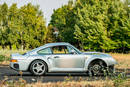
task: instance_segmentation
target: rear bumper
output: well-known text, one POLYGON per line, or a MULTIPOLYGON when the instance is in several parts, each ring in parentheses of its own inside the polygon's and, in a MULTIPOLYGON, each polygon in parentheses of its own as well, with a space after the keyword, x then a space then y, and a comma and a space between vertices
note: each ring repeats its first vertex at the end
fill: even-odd
POLYGON ((22 59, 21 61, 14 63, 16 62, 10 62, 10 68, 15 70, 18 71, 28 71, 29 64, 28 63, 23 61, 22 59))
POLYGON ((19 70, 19 64, 15 63, 11 64, 10 63, 10 68, 14 69, 15 70, 19 70))

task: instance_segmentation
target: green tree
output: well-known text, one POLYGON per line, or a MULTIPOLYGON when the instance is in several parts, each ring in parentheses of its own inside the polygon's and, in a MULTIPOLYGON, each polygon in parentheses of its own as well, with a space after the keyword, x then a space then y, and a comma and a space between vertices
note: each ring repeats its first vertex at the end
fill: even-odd
POLYGON ((17 36, 18 38, 18 34, 17 30, 19 26, 18 22, 20 21, 18 18, 19 14, 18 16, 19 11, 16 4, 11 4, 13 5, 9 8, 8 15, 8 24, 9 22, 8 27, 9 27, 8 30, 8 37, 7 42, 8 40, 8 44, 10 47, 10 49, 16 49, 18 47, 19 43, 18 44, 18 40, 17 36))
POLYGON ((58 39, 59 37, 61 41, 68 42, 74 44, 78 41, 74 38, 74 32, 73 34, 74 30, 74 26, 75 22, 74 20, 73 5, 73 1, 69 1, 67 5, 61 6, 63 7, 56 9, 58 10, 54 10, 54 12, 51 17, 50 25, 52 25, 52 26, 57 28, 59 31, 59 36, 58 39))
POLYGON ((56 42, 56 39, 54 34, 54 30, 52 25, 49 25, 47 28, 46 39, 46 43, 49 43, 56 42))
POLYGON ((46 39, 47 29, 45 25, 45 20, 41 10, 39 10, 39 6, 34 6, 31 4, 30 3, 21 7, 22 8, 17 8, 17 6, 16 4, 12 4, 12 6, 8 8, 7 4, 5 2, 4 4, 0 6, 0 44, 3 48, 9 46, 11 50, 12 49, 22 48, 23 49, 34 48, 36 47, 44 44, 46 39))
POLYGON ((0 44, 2 45, 2 49, 3 47, 4 49, 7 44, 7 40, 6 42, 7 38, 7 34, 8 22, 8 7, 6 3, 4 3, 4 4, 0 6, 0 39, 1 43, 0 44))
POLYGON ((29 4, 24 6, 20 8, 20 12, 21 16, 20 18, 22 21, 20 30, 19 34, 20 32, 20 37, 19 39, 21 43, 23 48, 33 48, 39 46, 44 43, 45 38, 46 36, 45 37, 46 33, 45 35, 46 31, 45 20, 43 19, 43 15, 41 13, 41 11, 40 11, 38 6, 33 6, 33 5, 29 3, 29 4))
POLYGON ((71 6, 70 4, 62 6, 62 7, 55 10, 53 16, 52 14, 51 24, 60 30, 60 38, 62 38, 62 41, 66 41, 74 44, 74 42, 78 42, 75 44, 79 44, 79 45, 82 49, 89 50, 107 51, 113 51, 115 50, 123 52, 127 50, 129 50, 130 45, 129 47, 130 42, 128 38, 130 38, 129 35, 129 29, 130 31, 129 24, 128 16, 128 12, 125 8, 125 5, 119 0, 105 0, 107 1, 101 0, 76 0, 74 4, 71 3, 71 6))
POLYGON ((95 0, 87 1, 83 3, 79 0, 77 3, 77 19, 76 18, 77 23, 75 25, 75 34, 77 39, 81 42, 84 49, 95 50, 99 50, 99 52, 102 48, 102 51, 113 49, 115 48, 114 45, 115 44, 111 39, 108 34, 108 26, 106 22, 108 20, 107 15, 108 7, 107 9, 108 5, 107 2, 98 2, 98 0, 96 2, 95 0), (81 31, 80 38, 77 31, 81 31), (82 40, 81 37, 84 37, 82 40))

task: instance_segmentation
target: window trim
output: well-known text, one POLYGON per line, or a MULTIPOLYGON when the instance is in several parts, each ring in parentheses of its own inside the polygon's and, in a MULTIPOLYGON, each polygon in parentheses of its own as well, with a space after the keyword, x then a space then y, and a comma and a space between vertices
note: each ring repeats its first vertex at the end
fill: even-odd
POLYGON ((82 52, 78 49, 71 45, 67 45, 68 47, 73 48, 76 52, 77 54, 81 54, 82 52))
MULTIPOLYGON (((52 50, 52 47, 59 46, 66 46, 67 48, 67 46, 74 49, 75 50, 77 54, 81 54, 82 52, 81 53, 78 49, 71 45, 54 45, 56 46, 52 46, 44 48, 43 48, 37 51, 37 54, 42 55, 70 55, 72 53, 64 54, 60 54, 62 53, 56 54, 54 54, 52 50), (39 54, 38 52, 44 49, 48 49, 46 48, 50 48, 51 52, 51 54, 39 54)), ((68 48, 67 49, 69 52, 68 48)), ((73 55, 75 55, 74 53, 73 55)))
MULTIPOLYGON (((70 46, 68 46, 69 48, 74 50, 74 51, 77 53, 72 55, 74 55, 79 54, 77 50, 70 46)), ((71 53, 70 52, 70 54, 71 54, 71 53)))

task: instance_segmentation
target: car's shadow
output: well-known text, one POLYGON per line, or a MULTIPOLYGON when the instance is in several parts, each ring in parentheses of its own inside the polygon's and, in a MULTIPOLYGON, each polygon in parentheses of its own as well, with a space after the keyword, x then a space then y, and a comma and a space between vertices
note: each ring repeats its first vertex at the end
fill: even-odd
MULTIPOLYGON (((48 73, 44 75, 42 76, 88 76, 88 74, 86 73, 48 73)), ((36 76, 30 73, 26 73, 20 74, 16 73, 18 74, 15 73, 14 74, 10 74, 7 76, 31 76, 38 77, 40 76, 36 76)))
MULTIPOLYGON (((46 77, 46 76, 50 77, 54 76, 52 77, 59 76, 65 76, 63 77, 67 76, 71 76, 75 77, 76 76, 81 77, 85 77, 83 76, 88 77, 90 76, 86 73, 48 73, 44 75, 42 75, 46 77)), ((20 73, 15 71, 15 73, 8 73, 7 77, 8 76, 30 76, 28 77, 32 76, 34 77, 38 77, 40 76, 36 76, 32 74, 29 72, 23 72, 22 74, 18 74, 20 73)), ((116 75, 120 74, 120 73, 124 72, 124 69, 119 69, 117 70, 116 71, 116 75)), ((127 75, 130 75, 130 69, 127 69, 128 72, 124 73, 127 75)), ((95 76, 98 77, 105 77, 103 76, 95 76)))

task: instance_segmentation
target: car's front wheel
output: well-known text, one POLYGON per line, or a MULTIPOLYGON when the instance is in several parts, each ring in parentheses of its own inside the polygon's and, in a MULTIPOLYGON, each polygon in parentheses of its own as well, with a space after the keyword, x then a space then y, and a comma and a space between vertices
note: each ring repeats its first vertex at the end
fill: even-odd
POLYGON ((96 76, 105 75, 107 69, 106 66, 105 66, 103 61, 96 61, 92 62, 89 66, 89 68, 88 72, 89 76, 96 76))
POLYGON ((37 60, 33 62, 32 63, 30 67, 30 71, 35 75, 39 76, 45 74, 47 71, 47 67, 46 63, 41 60, 37 60))

